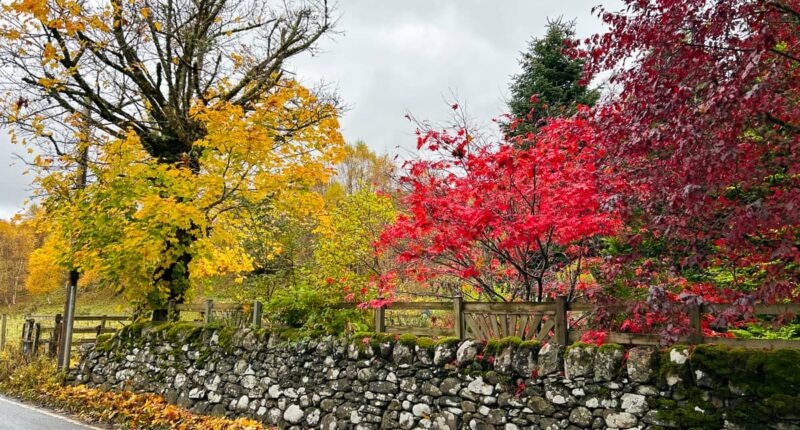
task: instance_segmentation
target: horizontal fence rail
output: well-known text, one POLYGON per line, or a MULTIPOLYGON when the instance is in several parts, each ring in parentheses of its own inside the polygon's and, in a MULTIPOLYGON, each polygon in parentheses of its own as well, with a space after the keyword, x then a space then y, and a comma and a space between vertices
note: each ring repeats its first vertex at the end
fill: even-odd
MULTIPOLYGON (((374 308, 351 302, 335 303, 328 306, 332 309, 350 310, 357 309, 373 313, 375 331, 388 333, 438 337, 451 336, 461 339, 469 338, 483 340, 514 336, 524 340, 534 340, 565 345, 579 341, 588 330, 570 326, 570 314, 590 315, 599 311, 618 313, 629 311, 634 303, 599 305, 584 303, 568 303, 564 297, 558 297, 553 301, 533 303, 525 302, 467 302, 458 296, 448 301, 393 302, 374 308), (418 324, 407 324, 409 320, 418 324)), ((168 303, 168 315, 175 317, 183 312, 200 314, 191 323, 201 324, 218 323, 225 325, 260 328, 264 325, 263 304, 257 300, 247 304, 218 302, 208 300, 198 303, 168 303)), ((726 303, 710 303, 699 305, 687 305, 686 309, 690 322, 688 335, 671 340, 687 344, 709 343, 748 348, 800 348, 800 340, 760 339, 748 339, 704 336, 701 324, 703 313, 728 311, 734 305, 726 303)), ((21 346, 27 354, 36 354, 43 347, 49 355, 56 356, 64 323, 62 315, 28 315, 23 325, 21 346)), ((114 333, 133 320, 130 315, 82 315, 74 317, 75 325, 73 346, 96 342, 100 335, 114 333)), ((657 334, 640 334, 617 332, 609 332, 604 339, 608 342, 629 345, 663 345, 665 340, 657 334)), ((760 304, 752 307, 752 314, 759 315, 800 314, 800 304, 760 304)), ((4 326, 5 318, 0 318, 0 349, 6 341, 4 326)))
MULTIPOLYGON (((55 357, 63 346, 61 341, 63 334, 65 321, 60 313, 55 315, 27 315, 23 322, 21 341, 21 347, 24 354, 29 355, 36 355, 43 351, 49 356, 55 357)), ((111 334, 116 332, 132 321, 132 317, 124 315, 80 315, 73 318, 75 325, 71 331, 73 339, 70 343, 72 350, 83 344, 90 343, 96 343, 98 336, 105 334, 111 334)))
MULTIPOLYGON (((584 303, 569 303, 561 296, 554 301, 533 303, 521 302, 492 303, 480 302, 464 302, 459 297, 451 301, 423 302, 394 302, 374 309, 376 331, 398 334, 408 334, 435 336, 455 336, 459 338, 473 338, 483 340, 513 336, 526 340, 548 341, 563 344, 578 342, 587 331, 569 326, 569 313, 594 313, 601 309, 606 312, 626 312, 634 303, 621 303, 606 305, 599 305, 584 303), (454 323, 452 329, 433 327, 418 327, 386 325, 386 311, 423 311, 452 311, 454 323)), ((701 323, 703 313, 724 311, 736 305, 728 303, 708 303, 699 305, 687 305, 686 309, 690 319, 689 335, 677 338, 677 343, 696 344, 709 343, 747 348, 800 348, 800 340, 729 338, 703 335, 701 323)), ((608 332, 606 338, 608 342, 630 345, 664 345, 664 338, 657 334, 640 334, 617 332, 608 332)), ((800 314, 800 304, 756 304, 752 309, 753 315, 771 315, 800 314)), ((361 305, 354 303, 338 303, 331 306, 337 309, 355 309, 361 305)))

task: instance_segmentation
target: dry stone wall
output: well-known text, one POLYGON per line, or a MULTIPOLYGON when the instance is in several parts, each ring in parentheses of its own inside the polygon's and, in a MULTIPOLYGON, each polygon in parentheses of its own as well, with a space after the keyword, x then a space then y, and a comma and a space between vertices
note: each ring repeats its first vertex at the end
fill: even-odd
POLYGON ((251 417, 282 428, 357 429, 605 429, 714 428, 739 429, 797 429, 800 422, 799 386, 800 355, 795 351, 757 354, 763 365, 752 370, 755 381, 712 370, 702 367, 740 363, 739 352, 701 347, 691 353, 685 347, 662 351, 644 346, 626 350, 613 344, 599 347, 578 344, 566 349, 552 344, 543 346, 511 339, 487 344, 449 339, 438 342, 406 336, 397 339, 379 335, 361 334, 349 339, 331 337, 290 342, 260 331, 178 325, 138 325, 82 351, 81 363, 72 373, 73 382, 112 390, 129 389, 160 394, 175 403, 199 413, 251 417), (761 389, 764 384, 774 384, 770 390, 761 389))

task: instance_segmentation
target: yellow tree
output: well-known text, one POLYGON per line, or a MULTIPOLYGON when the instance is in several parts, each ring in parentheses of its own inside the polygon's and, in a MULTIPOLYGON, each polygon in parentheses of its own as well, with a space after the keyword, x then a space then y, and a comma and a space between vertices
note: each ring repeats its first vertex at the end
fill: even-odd
POLYGON ((392 185, 391 181, 395 170, 395 166, 387 155, 380 155, 369 149, 364 141, 359 140, 352 144, 348 144, 343 159, 336 168, 336 176, 332 179, 332 183, 337 183, 342 187, 345 194, 353 194, 362 189, 374 189, 388 192, 392 185))
POLYGON ((328 174, 328 164, 336 160, 342 143, 338 132, 336 100, 328 95, 302 87, 284 72, 287 59, 314 48, 317 41, 331 30, 331 14, 325 0, 278 3, 237 0, 145 0, 137 1, 17 0, 3 6, 0 18, 1 62, 6 73, 2 81, 5 122, 14 126, 16 141, 38 145, 37 165, 52 233, 60 235, 71 250, 59 258, 72 272, 94 270, 103 282, 130 290, 132 296, 158 305, 168 299, 183 300, 194 269, 200 276, 222 270, 239 270, 248 264, 236 248, 238 211, 247 201, 297 198, 328 174))
POLYGON ((319 265, 319 273, 325 277, 323 283, 335 288, 334 295, 345 295, 352 299, 364 299, 369 285, 379 283, 382 277, 388 270, 391 259, 377 252, 376 245, 384 228, 395 221, 396 211, 391 198, 380 192, 376 192, 373 187, 363 186, 353 193, 343 198, 330 214, 330 224, 321 230, 322 236, 316 255, 316 260, 319 265))
POLYGON ((0 299, 8 306, 16 304, 18 298, 24 287, 28 271, 28 257, 37 245, 37 238, 32 227, 25 222, 7 221, 0 220, 0 299))
POLYGON ((132 300, 145 300, 151 305, 159 305, 172 298, 183 299, 192 279, 252 271, 254 261, 243 246, 243 221, 250 206, 268 200, 277 208, 290 206, 317 216, 320 197, 310 189, 327 178, 343 147, 335 114, 297 130, 292 139, 283 139, 274 129, 291 128, 299 121, 306 121, 306 115, 319 110, 318 101, 308 90, 288 80, 281 88, 258 103, 256 109, 248 113, 236 106, 226 103, 216 106, 197 105, 192 111, 208 130, 205 138, 194 142, 201 168, 196 172, 171 164, 161 163, 145 151, 137 134, 131 131, 126 138, 109 140, 98 147, 96 162, 90 165, 90 176, 96 179, 83 190, 64 188, 61 174, 52 173, 39 181, 50 196, 45 202, 50 232, 72 243, 72 254, 62 256, 71 259, 85 273, 96 273, 100 283, 123 290, 132 300), (186 270, 180 274, 187 281, 182 285, 165 281, 161 273, 166 270, 186 270), (182 244, 181 236, 184 232, 195 239, 187 245, 182 244), (186 266, 173 264, 188 255, 186 266))

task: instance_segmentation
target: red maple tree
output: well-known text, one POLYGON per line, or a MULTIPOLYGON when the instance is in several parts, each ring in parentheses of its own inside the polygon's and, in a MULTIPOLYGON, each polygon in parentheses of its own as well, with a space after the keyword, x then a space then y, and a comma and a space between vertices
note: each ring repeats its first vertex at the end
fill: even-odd
POLYGON ((399 259, 405 269, 400 275, 407 275, 420 282, 434 278, 457 279, 474 287, 474 291, 488 300, 541 300, 556 290, 574 297, 581 288, 581 274, 595 237, 615 231, 619 223, 611 203, 613 187, 603 179, 609 176, 600 162, 603 158, 602 137, 583 114, 573 118, 554 120, 536 136, 530 135, 524 146, 518 141, 479 145, 463 127, 453 132, 429 130, 419 134, 418 147, 428 151, 424 156, 406 163, 406 176, 400 180, 409 188, 402 201, 408 210, 382 235, 382 247, 399 247, 399 259))
POLYGON ((797 297, 800 278, 800 66, 800 0, 760 0, 626 0, 624 12, 615 13, 600 9, 600 16, 610 27, 609 32, 588 39, 589 75, 613 69, 611 80, 618 92, 597 109, 598 127, 604 131, 609 162, 617 168, 628 184, 628 203, 639 210, 639 222, 664 244, 665 261, 678 273, 692 272, 700 283, 704 281, 702 274, 711 265, 725 270, 731 275, 727 286, 745 293, 741 303, 797 297))

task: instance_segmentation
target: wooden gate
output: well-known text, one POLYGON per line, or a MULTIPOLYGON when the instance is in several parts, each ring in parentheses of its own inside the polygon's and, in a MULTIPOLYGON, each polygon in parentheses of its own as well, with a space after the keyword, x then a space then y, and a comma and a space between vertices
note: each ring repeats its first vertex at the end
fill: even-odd
POLYGON ((469 337, 482 340, 497 339, 512 336, 525 340, 549 341, 553 336, 556 330, 556 311, 554 302, 544 303, 483 303, 465 302, 463 312, 467 330, 469 337))

